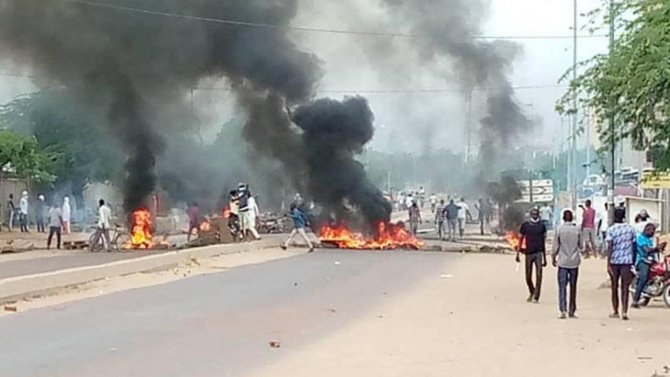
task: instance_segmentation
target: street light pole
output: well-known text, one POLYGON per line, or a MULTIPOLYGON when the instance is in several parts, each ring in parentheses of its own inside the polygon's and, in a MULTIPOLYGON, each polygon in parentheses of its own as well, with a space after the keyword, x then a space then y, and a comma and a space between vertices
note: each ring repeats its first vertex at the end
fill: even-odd
MULTIPOLYGON (((572 115, 571 130, 570 134, 571 140, 570 154, 571 158, 570 160, 571 166, 571 185, 570 189, 571 193, 571 209, 576 210, 577 201, 576 164, 576 140, 575 136, 577 129, 577 94, 575 90, 573 94, 573 104, 574 114, 572 115)), ((577 78, 577 37, 578 15, 578 4, 577 0, 574 0, 573 5, 573 68, 572 72, 573 74, 573 82, 576 82, 577 78)))
MULTIPOLYGON (((609 223, 613 225, 614 219, 614 201, 616 182, 615 178, 616 164, 615 160, 616 156, 615 127, 615 118, 613 114, 614 108, 610 108, 610 113, 609 124, 611 143, 611 189, 608 193, 609 211, 608 210, 609 223)), ((609 30, 610 28, 609 52, 610 56, 612 55, 615 42, 615 17, 614 0, 610 0, 609 6, 610 16, 610 21, 609 30)), ((616 104, 608 104, 612 107, 617 105, 616 104)))

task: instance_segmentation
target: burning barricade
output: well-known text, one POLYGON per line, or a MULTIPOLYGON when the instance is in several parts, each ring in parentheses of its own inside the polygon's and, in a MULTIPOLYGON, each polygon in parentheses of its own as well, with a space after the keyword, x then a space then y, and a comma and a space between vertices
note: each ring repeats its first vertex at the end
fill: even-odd
POLYGON ((167 248, 171 245, 164 239, 158 241, 154 240, 151 212, 145 208, 139 208, 131 213, 130 239, 122 245, 122 249, 129 250, 161 248, 167 248))
POLYGON ((417 250, 424 246, 424 242, 410 233, 405 227, 402 222, 396 224, 383 222, 377 224, 377 232, 373 235, 366 235, 361 232, 357 232, 353 231, 343 224, 337 225, 325 225, 320 228, 319 233, 319 237, 322 245, 329 247, 334 247, 346 249, 390 250, 393 249, 406 249, 417 250))

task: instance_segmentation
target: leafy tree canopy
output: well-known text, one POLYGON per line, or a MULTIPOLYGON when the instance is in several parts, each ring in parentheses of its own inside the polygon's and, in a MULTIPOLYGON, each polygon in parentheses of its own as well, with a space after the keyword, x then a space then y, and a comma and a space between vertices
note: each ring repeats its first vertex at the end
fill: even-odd
MULTIPOLYGON (((661 150, 665 153, 654 153, 656 167, 670 169, 670 155, 668 148, 670 140, 670 58, 670 3, 666 0, 618 0, 611 11, 615 20, 616 38, 611 53, 598 55, 582 63, 580 67, 586 68, 571 85, 564 97, 559 100, 557 109, 564 114, 572 114, 577 110, 572 105, 573 95, 579 98, 578 108, 597 117, 599 134, 607 146, 629 136, 638 150, 661 150), (609 119, 614 119, 614 127, 609 128, 609 119)), ((593 30, 607 28, 610 22, 610 10, 606 9, 602 18, 599 11, 591 12, 593 30), (595 17, 603 19, 598 21, 595 17)))

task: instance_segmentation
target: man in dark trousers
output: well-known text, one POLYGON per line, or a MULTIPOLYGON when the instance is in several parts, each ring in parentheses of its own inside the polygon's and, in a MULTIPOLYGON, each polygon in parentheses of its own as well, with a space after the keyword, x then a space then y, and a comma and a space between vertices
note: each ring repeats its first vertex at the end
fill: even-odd
MULTIPOLYGON (((530 211, 530 220, 523 223, 520 229, 520 249, 525 252, 525 275, 529 293, 527 302, 538 303, 540 298, 542 281, 542 275, 543 269, 547 264, 545 243, 546 245, 547 230, 545 225, 541 222, 540 217, 539 210, 535 208, 530 211), (535 266, 536 280, 534 285, 532 278, 533 266, 535 266)), ((519 262, 519 254, 517 251, 516 261, 519 262)))

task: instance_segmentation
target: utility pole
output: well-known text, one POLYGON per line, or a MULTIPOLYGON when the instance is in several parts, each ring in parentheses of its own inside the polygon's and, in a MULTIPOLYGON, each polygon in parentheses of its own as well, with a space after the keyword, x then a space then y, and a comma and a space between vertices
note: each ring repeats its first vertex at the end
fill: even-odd
MULTIPOLYGON (((610 108, 610 114, 609 123, 611 143, 611 188, 608 193, 609 211, 608 210, 609 223, 613 225, 614 219, 614 199, 616 183, 615 179, 616 161, 615 163, 616 155, 615 128, 615 118, 613 114, 614 108, 610 108)), ((609 28, 610 30, 609 53, 611 57, 614 49, 615 39, 615 17, 614 0, 610 0, 609 6, 610 14, 610 23, 609 28)), ((610 103, 609 106, 617 106, 614 104, 610 103)))
MULTIPOLYGON (((573 94, 573 108, 575 112, 572 116, 571 129, 570 136, 571 140, 570 149, 570 161, 571 175, 570 180, 571 184, 570 188, 571 194, 571 208, 575 211, 577 206, 576 159, 576 140, 575 136, 577 129, 577 94, 575 90, 573 94)), ((572 69, 573 76, 573 82, 576 82, 577 78, 577 38, 578 16, 578 1, 574 0, 573 5, 573 71, 572 69)))

